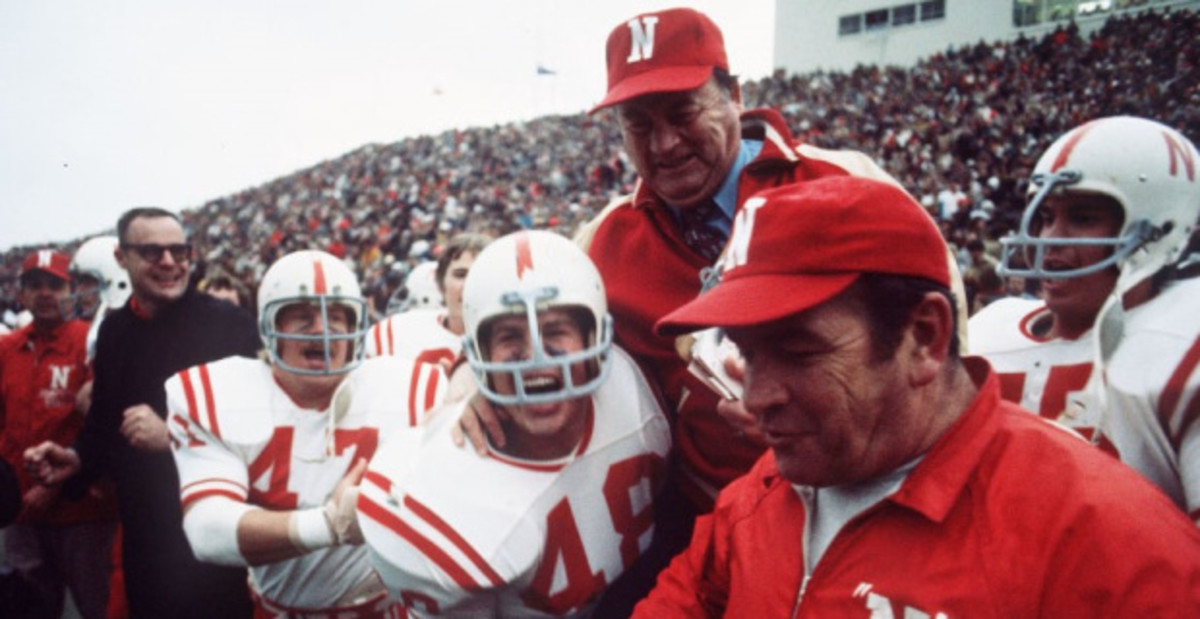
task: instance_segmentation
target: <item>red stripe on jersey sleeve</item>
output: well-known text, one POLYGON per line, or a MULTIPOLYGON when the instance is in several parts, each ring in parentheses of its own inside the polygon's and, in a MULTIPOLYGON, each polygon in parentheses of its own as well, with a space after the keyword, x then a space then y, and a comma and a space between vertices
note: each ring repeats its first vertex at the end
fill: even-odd
POLYGON ((391 481, 378 472, 369 469, 364 475, 364 480, 370 482, 384 491, 390 493, 391 489, 391 481))
POLYGON ((390 320, 386 320, 387 336, 387 355, 394 355, 394 332, 393 327, 394 321, 389 319, 390 320))
POLYGON ((217 496, 223 496, 238 502, 245 502, 245 497, 228 490, 222 489, 211 489, 184 496, 181 500, 181 507, 186 510, 188 506, 202 499, 217 496))
POLYGON ((384 355, 381 338, 382 338, 382 324, 377 324, 372 327, 372 339, 373 339, 377 356, 381 356, 384 355))
POLYGON ((466 556, 480 571, 484 573, 494 586, 499 586, 503 584, 503 579, 490 567, 479 553, 447 523, 431 510, 410 496, 405 496, 404 501, 405 506, 412 510, 420 518, 435 529, 453 543, 456 548, 466 556))
POLYGON ((199 374, 207 402, 207 414, 210 425, 210 432, 216 437, 220 438, 220 432, 215 407, 215 402, 211 380, 207 368, 207 364, 199 365, 199 374))
POLYGON ((445 551, 413 529, 392 512, 381 506, 366 495, 360 495, 358 506, 360 512, 401 537, 432 561, 440 569, 454 580, 457 585, 468 591, 479 591, 481 587, 468 572, 456 563, 445 551))
POLYGON ((1188 380, 1200 362, 1200 339, 1197 339, 1184 356, 1170 377, 1159 400, 1159 405, 1157 411, 1159 421, 1175 450, 1178 451, 1183 436, 1187 427, 1196 420, 1198 403, 1194 401, 1188 404, 1188 409, 1178 428, 1178 434, 1172 432, 1171 421, 1174 413, 1180 402, 1188 380))
POLYGON ((178 372, 187 402, 189 416, 195 424, 200 424, 200 422, 195 395, 195 391, 191 381, 190 370, 185 370, 178 372))

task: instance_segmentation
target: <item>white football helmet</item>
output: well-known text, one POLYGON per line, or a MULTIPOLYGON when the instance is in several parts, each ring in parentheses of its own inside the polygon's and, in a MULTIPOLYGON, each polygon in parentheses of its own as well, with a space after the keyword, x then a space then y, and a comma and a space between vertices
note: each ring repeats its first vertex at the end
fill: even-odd
POLYGON ((1180 133, 1160 123, 1136 117, 1122 116, 1098 119, 1075 128, 1055 141, 1037 162, 1031 179, 1029 204, 1025 209, 1018 233, 1002 240, 1005 250, 1000 274, 1045 279, 1064 279, 1082 276, 1115 266, 1121 269, 1115 292, 1120 295, 1181 257, 1200 215, 1200 158, 1194 145, 1180 133), (1112 198, 1121 206, 1124 219, 1118 238, 1038 238, 1037 212, 1049 195, 1056 192, 1098 194, 1112 198), (1047 270, 1044 265, 1046 249, 1058 246, 1111 246, 1112 254, 1098 263, 1070 270, 1047 270), (1023 258, 1028 267, 1015 266, 1023 258))
POLYGON ((387 311, 389 315, 415 309, 434 309, 444 307, 444 300, 437 281, 437 261, 426 261, 415 266, 407 275, 403 285, 389 298, 387 311))
POLYGON ((568 239, 548 231, 520 231, 495 240, 480 253, 469 272, 464 286, 463 305, 465 328, 464 347, 477 384, 488 399, 502 405, 538 404, 576 398, 594 392, 607 377, 611 361, 612 320, 607 310, 605 290, 598 271, 587 255, 568 239), (538 327, 538 312, 551 308, 579 308, 587 311, 592 323, 585 350, 565 355, 551 355, 543 344, 538 327), (532 358, 516 361, 488 361, 488 353, 483 346, 483 329, 491 319, 507 315, 524 315, 528 320, 532 358), (532 393, 527 390, 523 373, 547 369, 559 371, 563 378, 562 389, 532 393), (496 392, 489 377, 501 373, 511 374, 516 393, 509 395, 496 392), (586 362, 590 371, 586 383, 575 385, 570 366, 586 362))
POLYGON ((290 372, 309 375, 325 375, 349 372, 361 363, 365 345, 367 308, 358 282, 352 270, 341 260, 323 251, 303 250, 286 255, 275 262, 264 275, 258 291, 259 332, 271 362, 290 372), (294 334, 280 333, 277 329, 276 317, 282 308, 295 303, 307 303, 319 306, 323 324, 328 326, 328 309, 337 304, 343 306, 352 314, 353 322, 348 333, 294 334), (278 342, 288 339, 302 341, 315 341, 323 343, 325 358, 325 369, 315 371, 288 365, 278 356, 278 342), (332 368, 331 344, 337 341, 350 341, 350 358, 344 367, 332 368))
POLYGON ((74 300, 75 308, 82 317, 103 316, 105 310, 121 308, 131 295, 131 285, 127 271, 120 266, 114 254, 119 242, 116 236, 98 236, 90 239, 81 244, 75 253, 69 267, 72 277, 91 277, 97 281, 96 298, 87 298, 86 293, 76 293, 74 300))

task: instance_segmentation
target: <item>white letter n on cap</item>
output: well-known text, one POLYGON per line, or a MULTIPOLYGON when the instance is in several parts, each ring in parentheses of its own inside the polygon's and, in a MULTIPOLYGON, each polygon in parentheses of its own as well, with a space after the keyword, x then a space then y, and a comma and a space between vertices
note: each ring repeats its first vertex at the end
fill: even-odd
POLYGON ((742 208, 737 214, 733 226, 728 250, 722 267, 722 271, 728 271, 739 266, 745 265, 748 259, 748 250, 754 229, 755 215, 757 211, 766 204, 766 199, 761 197, 755 197, 746 201, 742 208))
POLYGON ((626 63, 631 63, 650 59, 653 54, 655 27, 658 21, 658 16, 644 16, 640 20, 636 18, 627 22, 631 36, 631 51, 626 63))

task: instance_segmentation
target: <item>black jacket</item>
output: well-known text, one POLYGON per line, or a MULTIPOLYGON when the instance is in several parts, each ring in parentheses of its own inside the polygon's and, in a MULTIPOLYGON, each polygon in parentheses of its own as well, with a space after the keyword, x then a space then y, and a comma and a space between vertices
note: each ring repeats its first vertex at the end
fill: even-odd
POLYGON ((241 308, 191 290, 150 320, 139 316, 128 305, 104 318, 97 336, 93 399, 84 427, 74 445, 82 464, 81 473, 71 480, 71 490, 77 491, 106 471, 115 482, 123 530, 124 569, 131 613, 135 617, 214 617, 249 616, 249 604, 245 570, 219 567, 196 562, 183 532, 179 480, 170 452, 148 452, 131 447, 119 433, 125 408, 141 403, 149 404, 160 416, 165 416, 164 381, 181 369, 233 355, 253 356, 261 345, 253 317, 241 308))

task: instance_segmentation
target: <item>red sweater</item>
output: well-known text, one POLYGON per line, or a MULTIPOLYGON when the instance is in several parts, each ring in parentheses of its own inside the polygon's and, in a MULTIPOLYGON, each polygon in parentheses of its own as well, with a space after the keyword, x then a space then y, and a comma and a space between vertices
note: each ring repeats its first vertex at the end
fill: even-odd
MULTIPOLYGON (((613 203, 581 232, 579 240, 599 269, 606 287, 609 309, 614 318, 616 341, 636 358, 648 376, 654 378, 675 411, 673 438, 687 493, 703 511, 709 510, 717 490, 747 471, 762 452, 761 447, 735 437, 728 424, 716 415, 717 396, 687 372, 686 364, 676 352, 675 340, 653 334, 655 321, 697 296, 701 288, 700 271, 710 265, 685 244, 673 214, 661 199, 640 182, 632 194, 613 203)), ((753 193, 765 189, 827 176, 853 174, 896 182, 863 154, 846 151, 831 151, 797 144, 781 116, 772 109, 746 111, 742 118, 744 138, 764 141, 761 153, 743 169, 738 186, 737 209, 753 193)))
POLYGON ((779 474, 773 454, 767 453, 748 475, 731 484, 721 495, 713 513, 698 519, 691 546, 661 574, 656 589, 637 608, 634 617, 870 617, 873 609, 891 609, 889 616, 909 616, 907 608, 930 617, 1200 617, 1200 531, 1160 492, 1139 475, 1089 444, 1000 398, 997 378, 982 360, 967 360, 969 370, 980 389, 975 401, 927 453, 897 491, 848 522, 836 536, 810 575, 804 573, 806 510, 792 485, 779 474))
MULTIPOLYGON (((0 340, 0 455, 18 472, 22 494, 34 485, 22 466, 24 450, 48 439, 62 445, 71 445, 82 426, 85 416, 75 411, 75 396, 83 385, 91 379, 91 372, 86 362, 86 340, 89 323, 76 320, 62 324, 45 337, 36 337, 32 323, 0 340)), ((24 516, 18 521, 60 524, 116 517, 112 493, 108 492, 103 499, 88 497, 76 502, 62 498, 44 514, 34 519, 24 516)))

